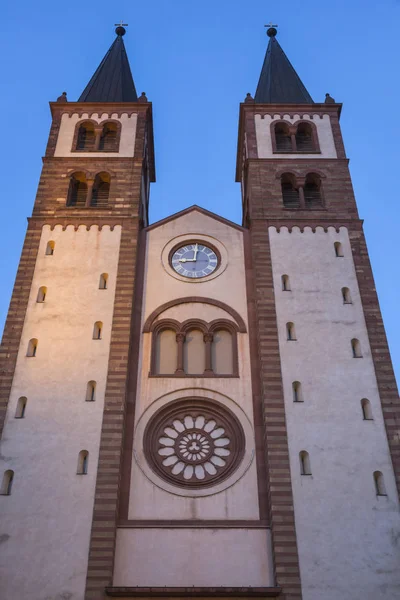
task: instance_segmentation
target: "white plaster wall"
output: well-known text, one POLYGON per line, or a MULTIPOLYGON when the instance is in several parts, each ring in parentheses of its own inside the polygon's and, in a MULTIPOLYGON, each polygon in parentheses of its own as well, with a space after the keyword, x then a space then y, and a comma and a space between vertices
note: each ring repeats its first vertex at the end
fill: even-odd
MULTIPOLYGON (((271 123, 275 121, 280 121, 281 117, 277 114, 273 116, 269 115, 265 115, 263 119, 259 113, 255 117, 255 121, 258 155, 259 158, 277 158, 294 159, 298 160, 300 155, 296 153, 274 153, 272 148, 271 131, 271 123)), ((301 158, 337 158, 337 155, 329 115, 323 115, 321 119, 319 115, 314 114, 311 122, 310 115, 304 115, 302 120, 314 123, 317 129, 321 154, 309 154, 301 153, 301 158)), ((287 114, 282 118, 290 123, 294 123, 300 119, 300 115, 295 115, 291 117, 287 114)))
MULTIPOLYGON (((222 301, 237 311, 247 324, 247 306, 245 282, 243 239, 241 231, 196 210, 169 221, 150 231, 148 235, 142 324, 153 311, 164 303, 173 299, 192 295, 208 297, 222 301), (163 265, 161 258, 164 246, 174 238, 185 234, 192 240, 197 234, 208 235, 215 244, 222 243, 227 251, 227 264, 218 277, 203 283, 177 280, 163 265)), ((255 461, 236 484, 222 492, 205 497, 190 498, 174 495, 154 485, 143 473, 134 459, 132 463, 129 519, 259 519, 259 511, 255 461)), ((238 334, 238 348, 240 359, 240 378, 149 378, 151 347, 151 334, 142 334, 135 419, 137 423, 145 411, 154 401, 163 396, 168 403, 168 394, 178 390, 181 396, 190 395, 192 387, 202 391, 203 397, 212 398, 214 392, 222 395, 242 408, 249 421, 253 423, 251 378, 248 334, 238 334)), ((232 320, 231 315, 216 307, 205 304, 193 304, 174 307, 161 314, 159 318, 170 317, 183 321, 191 316, 210 321, 220 316, 232 320)))
POLYGON ((271 549, 270 532, 266 530, 225 529, 119 529, 117 539, 116 565, 113 586, 182 586, 186 587, 197 586, 274 586, 271 559, 271 549), (144 547, 149 552, 143 552, 144 547))
POLYGON ((347 230, 342 227, 339 234, 332 228, 325 232, 319 227, 314 234, 309 227, 302 234, 296 227, 290 234, 285 227, 278 234, 272 226, 269 230, 270 238, 290 456, 297 536, 304 600, 353 600, 358 597, 367 600, 392 600, 400 596, 400 520, 398 500, 374 369, 347 230), (379 469, 384 475, 388 497, 376 497, 372 473, 379 469), (298 453, 306 449, 310 454, 312 477, 301 476, 298 453), (363 397, 371 401, 374 421, 363 421, 360 403, 363 397), (293 403, 291 383, 296 380, 302 383, 304 403, 293 403), (355 337, 361 341, 363 359, 353 359, 349 340, 355 337), (290 321, 296 324, 297 342, 286 341, 285 324, 290 321), (353 304, 344 306, 341 295, 341 287, 350 288, 353 304), (292 292, 284 292, 281 288, 281 274, 289 274, 292 292), (334 241, 340 241, 344 249, 344 258, 335 258, 334 241))
POLYGON ((119 226, 113 230, 81 227, 76 232, 71 225, 64 232, 59 225, 52 231, 45 225, 42 234, 9 404, 1 448, 1 471, 11 468, 16 472, 11 496, 0 496, 0 594, 1 600, 54 600, 67 597, 71 600, 83 600, 84 593, 103 408, 121 231, 119 226), (87 476, 76 475, 78 454, 81 449, 89 450, 89 467, 87 476), (19 396, 26 396, 28 400, 25 419, 13 418, 19 396), (97 381, 96 402, 85 402, 86 385, 89 380, 97 381), (92 340, 93 323, 99 319, 104 323, 103 340, 92 340), (27 341, 34 337, 38 339, 37 357, 26 358, 27 341), (43 284, 49 289, 44 304, 36 303, 37 290, 43 284), (109 273, 108 290, 98 290, 99 278, 102 272, 109 273), (55 241, 54 256, 45 256, 45 250, 48 240, 55 241))
POLYGON ((121 135, 119 152, 77 152, 71 151, 74 137, 75 129, 78 122, 82 122, 89 119, 99 123, 109 119, 107 112, 101 115, 93 114, 95 115, 85 113, 81 116, 76 113, 69 115, 64 113, 61 119, 61 123, 54 156, 59 157, 88 157, 92 158, 97 157, 134 157, 134 151, 137 121, 137 113, 130 116, 126 113, 122 114, 119 118, 118 114, 112 114, 110 118, 121 122, 121 135))

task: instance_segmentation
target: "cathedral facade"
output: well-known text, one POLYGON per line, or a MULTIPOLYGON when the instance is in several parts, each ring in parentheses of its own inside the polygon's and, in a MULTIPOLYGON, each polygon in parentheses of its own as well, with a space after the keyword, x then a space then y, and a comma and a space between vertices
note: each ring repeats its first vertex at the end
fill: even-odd
POLYGON ((104 600, 108 598, 275 598, 281 600, 392 600, 400 596, 400 404, 362 227, 354 197, 340 126, 341 106, 328 93, 323 103, 314 102, 276 39, 276 28, 268 29, 269 43, 254 99, 249 93, 240 108, 236 175, 242 191, 243 221, 241 226, 196 206, 149 225, 148 210, 151 183, 156 181, 151 102, 136 93, 120 26, 115 40, 77 102, 69 102, 64 94, 51 104, 52 123, 36 200, 29 222, 1 347, 0 600, 104 600))

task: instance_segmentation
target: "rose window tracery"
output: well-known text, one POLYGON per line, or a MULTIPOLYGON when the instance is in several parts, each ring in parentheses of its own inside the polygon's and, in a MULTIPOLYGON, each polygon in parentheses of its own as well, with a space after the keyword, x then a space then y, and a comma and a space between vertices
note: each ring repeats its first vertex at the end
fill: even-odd
POLYGON ((185 400, 185 407, 179 402, 165 408, 155 415, 148 425, 145 437, 145 450, 147 458, 155 471, 165 479, 177 485, 196 487, 203 485, 210 485, 226 477, 238 466, 244 451, 244 435, 240 424, 232 413, 228 412, 226 408, 211 402, 199 401, 191 403, 185 400))

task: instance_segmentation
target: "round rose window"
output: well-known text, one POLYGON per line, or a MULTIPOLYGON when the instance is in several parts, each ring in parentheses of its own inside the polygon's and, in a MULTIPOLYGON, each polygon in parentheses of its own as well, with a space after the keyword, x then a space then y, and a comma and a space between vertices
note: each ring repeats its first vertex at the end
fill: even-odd
POLYGON ((202 486, 210 486, 229 476, 236 468, 242 459, 245 447, 244 435, 241 425, 233 414, 220 404, 203 401, 186 399, 169 405, 156 413, 148 424, 144 436, 146 457, 154 471, 164 479, 180 486, 196 488, 202 486))

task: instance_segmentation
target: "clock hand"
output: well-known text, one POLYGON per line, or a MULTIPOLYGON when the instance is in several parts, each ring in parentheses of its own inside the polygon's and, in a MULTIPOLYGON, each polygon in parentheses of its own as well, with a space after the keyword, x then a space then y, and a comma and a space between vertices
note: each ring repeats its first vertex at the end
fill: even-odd
POLYGON ((178 262, 196 262, 196 260, 194 259, 189 259, 183 258, 178 260, 180 261, 178 262))
POLYGON ((198 248, 198 244, 196 243, 194 251, 194 260, 195 262, 197 258, 198 248))

